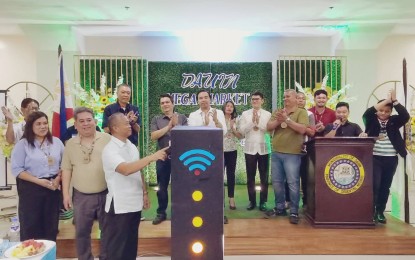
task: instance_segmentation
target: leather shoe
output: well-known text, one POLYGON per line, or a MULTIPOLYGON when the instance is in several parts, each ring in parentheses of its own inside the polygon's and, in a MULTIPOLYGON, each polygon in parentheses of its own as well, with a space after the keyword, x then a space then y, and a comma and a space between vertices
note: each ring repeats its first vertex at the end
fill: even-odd
POLYGON ((161 223, 166 220, 166 215, 158 214, 155 219, 154 219, 152 223, 153 225, 157 225, 161 223))
POLYGON ((387 222, 387 220, 383 213, 379 212, 376 213, 376 218, 377 222, 384 224, 388 223, 387 222))
POLYGON ((235 203, 234 198, 230 198, 229 201, 229 206, 230 210, 236 210, 236 206, 235 203))
POLYGON ((251 202, 250 203, 247 208, 247 210, 250 210, 248 211, 255 209, 256 208, 256 204, 251 202))
POLYGON ((228 219, 225 215, 224 218, 224 224, 228 224, 228 219))
POLYGON ((290 215, 289 222, 292 224, 298 224, 299 220, 299 218, 298 214, 292 213, 290 215))
POLYGON ((266 203, 264 202, 265 203, 260 203, 259 210, 261 211, 265 211, 263 212, 267 211, 266 203))

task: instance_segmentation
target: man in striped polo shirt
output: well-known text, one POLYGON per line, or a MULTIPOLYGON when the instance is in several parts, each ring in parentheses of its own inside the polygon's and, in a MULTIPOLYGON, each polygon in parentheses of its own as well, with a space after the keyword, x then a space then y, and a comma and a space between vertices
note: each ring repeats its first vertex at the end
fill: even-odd
POLYGON ((386 99, 380 101, 375 105, 367 109, 362 117, 366 128, 365 131, 369 137, 375 137, 376 140, 373 152, 373 174, 374 206, 374 221, 381 223, 386 224, 386 220, 384 212, 390 191, 391 184, 398 164, 398 154, 405 158, 407 153, 405 146, 405 142, 400 133, 399 129, 406 124, 410 117, 405 107, 400 104, 396 98, 396 92, 393 88, 386 99), (395 108, 397 115, 391 115, 393 108, 395 108))

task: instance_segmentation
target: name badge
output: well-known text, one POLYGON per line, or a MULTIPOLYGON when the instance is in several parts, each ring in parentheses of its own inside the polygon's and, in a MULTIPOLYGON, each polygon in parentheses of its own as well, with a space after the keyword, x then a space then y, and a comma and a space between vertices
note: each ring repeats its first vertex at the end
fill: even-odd
POLYGON ((50 166, 54 165, 54 158, 52 156, 48 156, 47 158, 48 162, 49 167, 50 166))

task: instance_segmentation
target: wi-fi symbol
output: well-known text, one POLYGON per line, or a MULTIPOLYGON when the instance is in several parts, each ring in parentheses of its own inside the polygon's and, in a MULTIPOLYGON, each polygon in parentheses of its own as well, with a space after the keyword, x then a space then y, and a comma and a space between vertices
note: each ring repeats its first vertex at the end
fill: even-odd
POLYGON ((205 171, 209 165, 210 167, 212 163, 215 159, 215 156, 211 153, 208 151, 200 149, 195 149, 184 152, 179 158, 179 160, 182 161, 185 166, 188 166, 189 171, 194 171, 195 176, 196 175, 200 175, 201 171, 205 171))

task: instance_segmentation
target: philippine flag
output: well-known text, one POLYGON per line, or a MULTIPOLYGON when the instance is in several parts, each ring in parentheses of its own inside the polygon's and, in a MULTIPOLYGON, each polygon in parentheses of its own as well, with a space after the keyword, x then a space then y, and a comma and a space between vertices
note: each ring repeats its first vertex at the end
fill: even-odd
POLYGON ((55 97, 53 109, 52 130, 52 135, 61 139, 65 133, 67 129, 67 121, 73 117, 73 104, 69 86, 65 72, 63 64, 63 56, 61 47, 59 44, 58 53, 58 73, 57 82, 55 88, 55 97))

